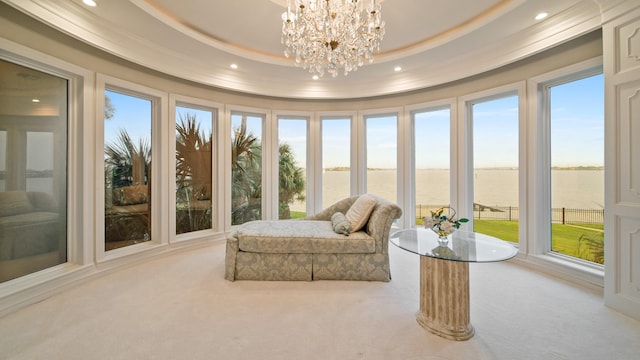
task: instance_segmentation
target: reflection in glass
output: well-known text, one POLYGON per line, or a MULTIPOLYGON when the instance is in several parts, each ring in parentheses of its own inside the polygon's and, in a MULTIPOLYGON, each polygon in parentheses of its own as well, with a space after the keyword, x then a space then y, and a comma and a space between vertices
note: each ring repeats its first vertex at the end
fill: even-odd
POLYGON ((415 178, 416 224, 421 225, 424 217, 430 216, 430 212, 449 205, 450 199, 450 109, 424 111, 413 113, 415 154, 415 178))
POLYGON ((441 258, 444 259, 458 260, 462 259, 455 253, 453 249, 452 249, 447 246, 440 245, 436 247, 435 247, 431 250, 431 254, 435 257, 441 258))
POLYGON ((473 127, 474 195, 474 231, 492 235, 504 240, 515 242, 519 241, 519 127, 518 96, 510 96, 473 105, 473 127))
POLYGON ((27 172, 26 187, 27 191, 40 191, 53 194, 53 174, 49 169, 53 168, 54 158, 53 132, 27 132, 27 172), (41 151, 46 148, 48 151, 41 151))
POLYGON ((351 118, 327 118, 322 120, 322 208, 325 208, 345 198, 350 196, 351 130, 351 118))
POLYGON ((7 144, 7 131, 0 130, 0 191, 6 191, 5 185, 6 165, 6 157, 8 153, 7 144))
POLYGON ((176 106, 176 234, 185 233, 212 228, 212 138, 213 112, 209 110, 204 110, 183 106, 176 106))
POLYGON ((258 116, 238 113, 231 113, 231 120, 232 129, 231 138, 231 155, 232 179, 231 183, 232 199, 232 225, 236 225, 262 218, 262 146, 261 142, 263 118, 258 116))
POLYGON ((112 104, 112 110, 109 114, 105 111, 104 129, 105 189, 105 250, 111 250, 151 240, 150 202, 151 198, 151 179, 150 175, 151 159, 151 124, 152 104, 150 100, 109 90, 105 90, 106 103, 112 104))
POLYGON ((306 215, 305 183, 306 171, 307 127, 307 119, 283 118, 278 119, 279 159, 279 198, 278 203, 279 215, 279 219, 283 219, 300 218, 306 215))
POLYGON ((397 115, 388 116, 366 117, 367 170, 366 174, 367 184, 367 192, 374 194, 393 202, 397 202, 397 115))
POLYGON ((0 283, 67 262, 67 203, 67 91, 68 85, 67 80, 5 61, 0 61, 0 283))

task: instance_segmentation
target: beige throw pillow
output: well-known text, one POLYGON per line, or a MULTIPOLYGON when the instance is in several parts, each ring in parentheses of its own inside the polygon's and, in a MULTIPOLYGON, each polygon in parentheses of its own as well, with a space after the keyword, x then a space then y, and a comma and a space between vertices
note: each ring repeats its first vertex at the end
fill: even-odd
POLYGON ((355 232, 358 231, 366 224, 373 209, 377 203, 377 200, 373 197, 369 195, 361 195, 354 203, 349 209, 345 215, 351 224, 351 232, 355 232))

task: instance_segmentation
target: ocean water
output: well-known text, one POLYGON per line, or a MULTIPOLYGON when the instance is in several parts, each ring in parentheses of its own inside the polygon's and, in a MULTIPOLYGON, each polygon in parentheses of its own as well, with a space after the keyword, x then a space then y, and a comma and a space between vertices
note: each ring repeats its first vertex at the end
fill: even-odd
MULTIPOLYGON (((552 208, 601 209, 604 205, 604 170, 553 170, 552 175, 552 208)), ((518 198, 519 189, 518 178, 518 171, 510 169, 479 169, 474 172, 474 202, 488 206, 508 206, 519 207, 518 198)), ((416 173, 416 204, 429 205, 449 205, 449 194, 450 190, 448 170, 419 169, 416 173)), ((323 203, 325 207, 349 195, 349 171, 326 171, 323 176, 323 203)), ((368 191, 392 201, 397 201, 397 187, 396 170, 377 170, 368 172, 368 191)), ((299 211, 305 211, 304 204, 294 204, 293 209, 299 211)))

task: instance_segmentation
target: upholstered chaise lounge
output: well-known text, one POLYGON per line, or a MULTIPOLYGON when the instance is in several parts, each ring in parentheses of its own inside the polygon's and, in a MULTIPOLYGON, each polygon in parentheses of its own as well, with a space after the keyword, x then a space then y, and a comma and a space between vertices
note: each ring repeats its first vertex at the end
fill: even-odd
POLYGON ((344 199, 312 216, 295 220, 253 221, 243 224, 230 233, 227 239, 225 266, 225 279, 230 280, 357 280, 390 281, 388 249, 388 238, 393 221, 401 216, 402 212, 398 206, 377 196, 367 194, 344 199), (352 206, 362 196, 375 199, 373 209, 368 213, 361 230, 345 235, 335 232, 333 219, 335 213, 347 214, 352 206))

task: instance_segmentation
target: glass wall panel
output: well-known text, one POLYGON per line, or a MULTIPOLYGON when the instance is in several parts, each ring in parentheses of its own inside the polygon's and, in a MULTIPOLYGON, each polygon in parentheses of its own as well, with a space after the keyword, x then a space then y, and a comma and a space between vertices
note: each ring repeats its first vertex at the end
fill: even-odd
POLYGON ((551 247, 552 251, 601 264, 604 263, 604 92, 603 75, 598 75, 550 87, 550 93, 551 187, 551 247))
POLYGON ((351 193, 350 181, 351 159, 351 118, 322 118, 322 208, 325 208, 344 198, 349 197, 351 193))
POLYGON ((393 202, 397 202, 397 115, 386 115, 384 116, 372 116, 366 118, 367 170, 366 176, 367 182, 367 192, 375 194, 393 202))
POLYGON ((212 132, 214 121, 214 111, 184 105, 176 107, 176 234, 180 234, 212 228, 212 155, 213 143, 212 132))
POLYGON ((278 125, 279 153, 279 218, 283 219, 300 218, 306 216, 305 182, 306 178, 307 138, 307 119, 293 118, 278 118, 278 125))
POLYGON ((53 173, 55 148, 53 142, 54 134, 51 132, 27 132, 27 168, 26 191, 38 191, 53 194, 53 173))
POLYGON ((0 192, 6 191, 5 183, 6 183, 5 179, 6 175, 6 156, 8 155, 7 146, 7 131, 0 130, 0 192))
POLYGON ((519 242, 519 129, 518 96, 510 96, 494 100, 473 104, 473 127, 474 191, 474 231, 491 235, 507 241, 519 242))
POLYGON ((67 178, 68 80, 5 61, 0 61, 0 283, 67 262, 67 178))
POLYGON ((144 98, 106 89, 105 96, 106 109, 112 109, 105 112, 104 129, 105 189, 105 250, 110 250, 151 240, 151 219, 150 215, 151 185, 150 169, 151 165, 151 149, 152 101, 144 98))
POLYGON ((423 217, 430 216, 430 212, 442 207, 449 206, 450 200, 450 109, 444 109, 417 111, 412 114, 414 128, 415 160, 415 182, 416 224, 423 224, 423 217))
POLYGON ((242 224, 248 221, 262 219, 262 213, 262 129, 264 117, 257 115, 238 113, 231 113, 231 120, 232 129, 231 138, 231 155, 232 179, 231 183, 232 201, 232 225, 242 224))

